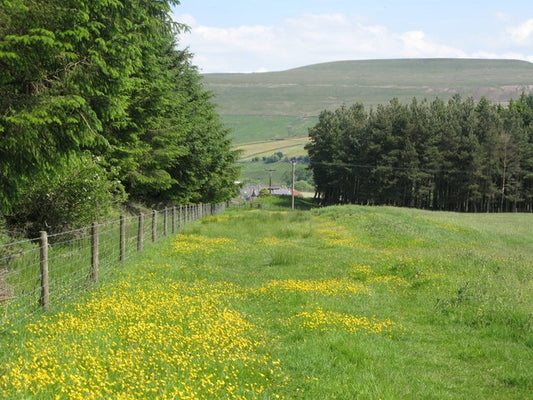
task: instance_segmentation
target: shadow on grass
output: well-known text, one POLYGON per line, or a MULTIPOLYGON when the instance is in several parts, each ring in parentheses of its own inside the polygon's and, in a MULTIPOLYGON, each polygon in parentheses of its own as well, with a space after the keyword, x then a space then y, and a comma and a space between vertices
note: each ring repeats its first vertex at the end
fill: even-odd
MULTIPOLYGON (((292 204, 292 200, 291 196, 287 195, 274 195, 272 196, 266 196, 258 198, 252 201, 245 204, 245 206, 252 208, 277 209, 291 209, 292 204)), ((320 205, 315 200, 311 198, 295 197, 295 210, 308 210, 320 207, 320 205)))

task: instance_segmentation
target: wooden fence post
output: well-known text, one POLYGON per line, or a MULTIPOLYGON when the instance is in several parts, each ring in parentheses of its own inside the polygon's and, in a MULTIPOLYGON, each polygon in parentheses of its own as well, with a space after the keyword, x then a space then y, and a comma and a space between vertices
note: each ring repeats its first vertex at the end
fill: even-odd
POLYGON ((168 234, 168 209, 169 208, 165 207, 164 212, 164 227, 163 225, 164 230, 163 235, 166 237, 168 234))
POLYGON ((90 280, 93 282, 98 282, 99 276, 99 227, 97 223, 93 223, 91 231, 91 259, 90 280))
POLYGON ((41 262, 41 289, 40 304, 44 309, 48 309, 50 300, 49 295, 48 255, 48 239, 47 232, 41 230, 40 236, 41 246, 40 250, 41 262))
POLYGON ((144 229, 144 216, 142 213, 139 215, 138 228, 137 249, 138 251, 142 251, 143 249, 144 229))
POLYGON ((157 240, 157 211, 153 210, 152 217, 152 241, 154 244, 157 240))
POLYGON ((174 206, 173 205, 171 213, 172 223, 172 234, 175 234, 176 230, 176 207, 174 206))
POLYGON ((181 205, 179 206, 178 223, 178 227, 180 230, 183 225, 183 206, 181 205))
POLYGON ((126 258, 126 221, 124 216, 121 216, 120 219, 120 262, 124 262, 126 258))

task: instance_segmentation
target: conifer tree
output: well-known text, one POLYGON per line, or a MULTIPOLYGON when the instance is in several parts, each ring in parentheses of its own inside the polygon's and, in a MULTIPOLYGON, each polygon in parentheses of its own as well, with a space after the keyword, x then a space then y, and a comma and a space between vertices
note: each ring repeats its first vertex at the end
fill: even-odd
POLYGON ((310 142, 307 147, 318 196, 324 204, 348 203, 379 204, 428 208, 455 211, 533 211, 533 96, 523 96, 506 107, 491 104, 486 98, 477 103, 471 98, 463 99, 457 94, 446 103, 438 98, 431 102, 413 100, 410 106, 403 105, 395 98, 386 105, 379 105, 368 113, 359 105, 322 112, 316 125, 309 130, 310 142))
POLYGON ((211 101, 211 94, 204 90, 197 70, 191 63, 191 53, 178 49, 179 35, 186 27, 172 21, 170 6, 180 4, 174 0, 0 0, 0 136, 0 212, 9 215, 40 178, 69 171, 69 163, 78 168, 80 159, 87 157, 106 170, 106 176, 114 182, 118 179, 131 198, 153 203, 175 201, 219 201, 229 199, 234 193, 238 171, 235 165, 237 154, 231 150, 231 143, 211 101))

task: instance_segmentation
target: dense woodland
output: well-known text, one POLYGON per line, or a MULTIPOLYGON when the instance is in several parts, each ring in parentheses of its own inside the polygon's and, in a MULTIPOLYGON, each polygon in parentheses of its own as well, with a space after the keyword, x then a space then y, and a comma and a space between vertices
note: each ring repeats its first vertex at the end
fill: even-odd
POLYGON ((180 3, 174 0, 0 0, 0 217, 29 235, 42 228, 57 231, 86 224, 106 216, 109 211, 126 200, 147 205, 179 203, 218 202, 231 198, 235 193, 234 182, 239 174, 235 164, 237 156, 213 105, 187 50, 179 50, 179 35, 187 28, 172 21, 170 7, 180 3))
POLYGON ((506 105, 494 104, 485 98, 476 102, 471 98, 463 99, 457 95, 447 102, 437 99, 430 101, 413 99, 412 104, 402 104, 396 99, 367 112, 361 104, 342 107, 334 111, 322 111, 318 122, 309 132, 310 142, 307 146, 316 187, 316 195, 323 204, 341 204, 345 203, 391 205, 466 212, 533 211, 533 95, 524 95, 506 105))

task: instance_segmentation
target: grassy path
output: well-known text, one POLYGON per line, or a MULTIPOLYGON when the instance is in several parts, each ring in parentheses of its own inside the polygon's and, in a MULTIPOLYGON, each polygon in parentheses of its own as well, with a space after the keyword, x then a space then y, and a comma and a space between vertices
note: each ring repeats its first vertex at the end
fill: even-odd
POLYGON ((333 207, 303 212, 267 210, 232 210, 187 226, 182 233, 155 246, 117 272, 115 277, 81 298, 23 326, 15 326, 0 335, 0 399, 440 399, 525 399, 533 397, 533 254, 532 215, 463 215, 388 208, 333 207))

